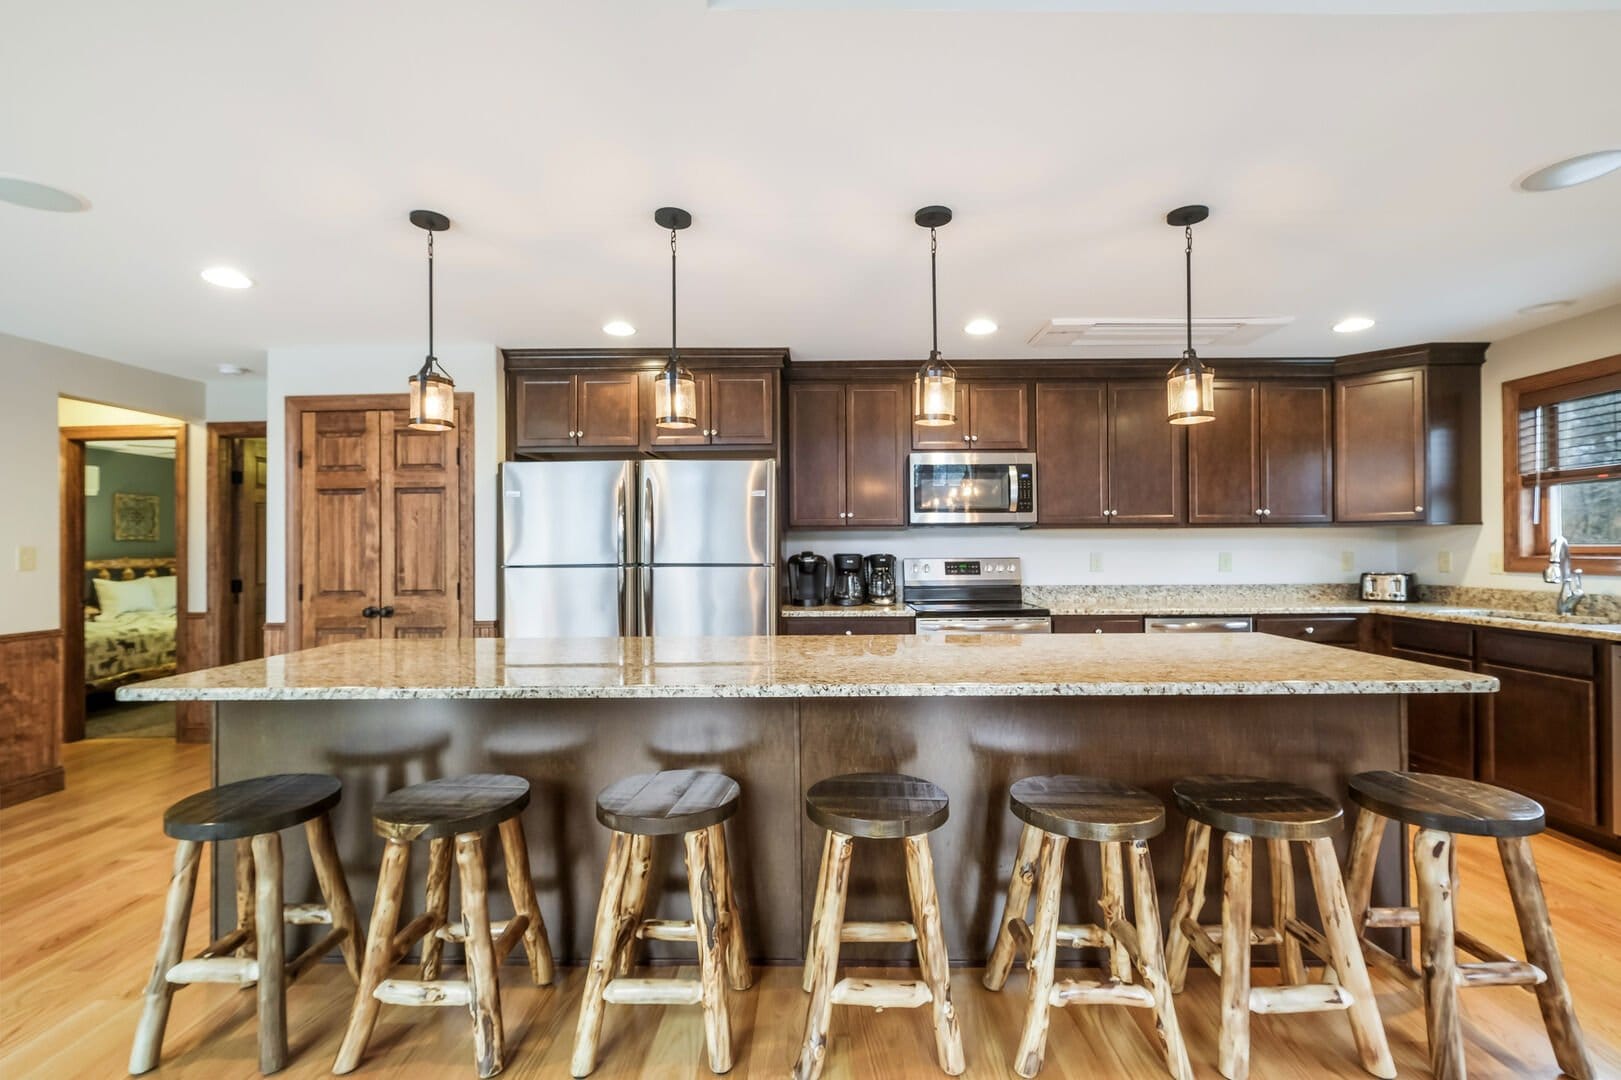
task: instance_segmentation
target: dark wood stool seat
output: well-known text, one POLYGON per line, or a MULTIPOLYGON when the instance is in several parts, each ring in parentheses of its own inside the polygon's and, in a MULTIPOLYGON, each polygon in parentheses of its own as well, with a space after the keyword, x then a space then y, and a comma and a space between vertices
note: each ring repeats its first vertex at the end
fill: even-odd
POLYGON ((1106 843, 1151 839, 1165 829, 1165 811, 1160 799, 1140 788, 1109 779, 1068 775, 1024 777, 1012 785, 1009 798, 1013 814, 1020 820, 1044 832, 1079 840, 1106 843))
POLYGON ((288 1061, 286 987, 334 948, 342 949, 351 977, 358 979, 364 941, 336 846, 328 813, 341 801, 342 783, 335 777, 317 774, 281 774, 236 781, 198 792, 170 806, 164 816, 164 832, 177 841, 157 955, 146 989, 130 1057, 129 1072, 135 1076, 157 1068, 173 994, 183 985, 202 982, 228 983, 256 988, 259 1061, 262 1073, 278 1072, 288 1061), (202 851, 205 842, 230 843, 234 851, 236 925, 190 960, 183 957, 202 851), (302 824, 322 902, 284 904, 281 830, 302 824), (286 924, 330 927, 303 952, 289 959, 286 952, 286 924))
POLYGON ((694 770, 670 770, 632 776, 617 781, 602 790, 597 797, 596 811, 599 822, 612 831, 643 836, 681 835, 722 823, 734 815, 740 800, 740 788, 736 781, 722 773, 694 770))
POLYGON ((1191 819, 1222 831, 1271 840, 1300 841, 1331 837, 1339 833, 1343 824, 1343 810, 1337 801, 1312 788, 1277 779, 1232 775, 1209 775, 1184 778, 1175 782, 1172 789, 1178 808, 1191 819))
MULTIPOLYGON (((1414 772, 1374 771, 1355 775, 1349 782, 1350 797, 1360 806, 1348 856, 1351 920, 1366 956, 1399 977, 1417 982, 1424 1000, 1431 1069, 1437 1080, 1465 1080, 1466 1064, 1458 991, 1477 987, 1521 986, 1536 994, 1547 1034, 1562 1072, 1579 1080, 1592 1080, 1598 1075, 1576 1016, 1529 839, 1544 828, 1544 810, 1536 801, 1508 790, 1460 778, 1414 772), (1527 959, 1521 962, 1457 926, 1457 833, 1495 838, 1527 959), (1417 906, 1370 907, 1372 883, 1384 835, 1391 823, 1416 826, 1410 847, 1417 906), (1365 936, 1369 928, 1419 928, 1418 973, 1365 936), (1459 952, 1476 959, 1460 963, 1459 952)), ((1398 840, 1407 848, 1407 829, 1397 828, 1398 840)))
POLYGON ((806 814, 813 823, 831 832, 867 839, 894 839, 922 835, 933 831, 946 821, 949 813, 949 801, 943 789, 930 781, 910 775, 885 773, 862 773, 842 775, 817 781, 806 794, 806 814))
POLYGON ((391 792, 378 800, 373 809, 374 830, 384 838, 406 840, 443 838, 487 830, 518 816, 530 803, 530 784, 520 777, 500 774, 471 774, 428 781, 391 792))
POLYGON ((1518 837, 1535 835, 1545 828, 1544 808, 1533 799, 1496 786, 1452 776, 1412 772, 1370 771, 1353 776, 1349 782, 1350 797, 1360 806, 1405 824, 1456 834, 1490 837, 1518 837))
POLYGON ((164 831, 171 838, 198 841, 234 840, 278 831, 309 821, 339 804, 343 785, 336 777, 318 774, 283 774, 247 779, 213 787, 194 794, 170 806, 164 814, 164 831))

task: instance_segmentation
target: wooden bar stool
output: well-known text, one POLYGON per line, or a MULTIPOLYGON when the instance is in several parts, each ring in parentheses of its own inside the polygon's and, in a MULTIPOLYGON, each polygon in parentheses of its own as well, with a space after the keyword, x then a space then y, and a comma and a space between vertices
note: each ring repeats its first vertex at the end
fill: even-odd
POLYGON ((425 782, 389 793, 373 806, 373 828, 385 840, 363 968, 345 1036, 332 1071, 345 1074, 357 1068, 383 1003, 412 1006, 462 1006, 472 1012, 476 1066, 480 1077, 494 1076, 503 1068, 503 1030, 499 999, 499 964, 520 939, 524 943, 533 980, 540 986, 553 981, 553 961, 530 877, 527 844, 520 815, 530 802, 529 782, 511 775, 477 774, 425 782), (514 918, 491 923, 488 906, 488 874, 483 833, 498 826, 514 918), (399 929, 413 840, 429 840, 429 861, 424 912, 399 929), (462 943, 466 954, 467 978, 441 981, 438 976, 444 942, 462 943), (387 978, 388 972, 419 939, 424 939, 419 980, 387 978), (449 925, 448 911, 452 848, 460 881, 462 925, 449 925))
POLYGON ((1533 989, 1560 1069, 1578 1080, 1592 1080, 1597 1074, 1575 1014, 1528 837, 1544 830, 1544 810, 1536 801, 1496 786, 1448 776, 1408 772, 1374 771, 1353 776, 1349 795, 1360 807, 1348 864, 1353 923, 1370 958, 1401 974, 1411 976, 1401 962, 1365 938, 1367 928, 1421 926, 1421 971, 1432 1071, 1439 1080, 1463 1080, 1466 1074, 1457 992, 1464 987, 1517 985, 1533 989), (1516 961, 1456 927, 1457 864, 1454 837, 1460 835, 1495 837, 1529 963, 1516 961), (1370 907, 1371 884, 1383 834, 1391 820, 1417 829, 1411 852, 1418 893, 1418 907, 1370 907), (1458 963, 1457 949, 1482 962, 1458 963))
POLYGON ((1163 831, 1166 816, 1160 800, 1145 790, 1107 779, 1060 775, 1023 778, 1010 788, 1010 809, 1024 824, 1002 918, 983 980, 988 990, 1001 991, 1018 952, 1025 953, 1030 971, 1029 1002, 1014 1067, 1021 1077, 1035 1077, 1043 1066, 1050 1009, 1071 1004, 1111 1004, 1153 1009, 1168 1072, 1179 1080, 1192 1080, 1193 1075, 1181 1033, 1163 957, 1156 885, 1147 841, 1163 831), (1101 924, 1059 924, 1064 855, 1070 839, 1099 844, 1102 873, 1101 924), (1057 948, 1103 947, 1109 951, 1110 978, 1103 982, 1070 980, 1054 983, 1057 948), (1135 923, 1126 921, 1123 850, 1129 844, 1135 923), (1034 924, 1025 921, 1033 887, 1037 897, 1034 924), (1133 984, 1133 967, 1142 980, 1133 984))
POLYGON ((730 1016, 724 981, 734 990, 747 990, 753 981, 736 907, 723 823, 736 813, 741 791, 735 780, 716 772, 678 770, 631 776, 606 787, 597 798, 597 819, 612 832, 580 1011, 571 1068, 573 1077, 585 1077, 594 1070, 606 1003, 634 1005, 702 1004, 710 1070, 720 1075, 732 1067, 730 1016), (643 919, 653 859, 654 837, 682 836, 692 915, 691 921, 643 919), (689 942, 697 945, 700 979, 631 978, 637 939, 689 942))
POLYGON ((1168 932, 1167 967, 1174 992, 1183 988, 1191 945, 1220 977, 1221 1023, 1218 1068, 1230 1080, 1241 1080, 1249 1074, 1249 1014, 1346 1010, 1363 1068, 1377 1077, 1394 1078, 1395 1069, 1356 934, 1331 837, 1343 827, 1340 803, 1314 790, 1284 781, 1242 776, 1215 775, 1181 779, 1172 786, 1177 806, 1188 818, 1184 868, 1168 932), (1251 925, 1253 837, 1267 840, 1272 868, 1273 926, 1251 925), (1212 828, 1223 830, 1224 877, 1221 926, 1206 926, 1197 921, 1203 907, 1212 828), (1304 844, 1323 928, 1321 933, 1296 917, 1290 843, 1304 844), (1279 947, 1281 986, 1251 988, 1251 944, 1275 944, 1279 947), (1298 950, 1301 946, 1318 956, 1335 980, 1307 985, 1298 950))
POLYGON ((931 781, 903 774, 869 773, 843 775, 816 782, 806 794, 807 817, 827 831, 807 951, 805 981, 811 994, 801 1052, 793 1070, 794 1080, 816 1080, 825 1065, 831 1009, 834 1004, 860 1005, 880 1009, 931 1006, 939 1067, 950 1076, 963 1073, 965 1062, 957 1016, 950 997, 948 956, 942 932, 928 834, 947 821, 949 805, 946 793, 931 781), (912 918, 911 922, 844 922, 853 838, 868 839, 903 839, 912 918), (916 940, 923 981, 837 978, 840 942, 908 942, 916 940))
POLYGON ((146 990, 128 1068, 134 1076, 157 1068, 172 996, 178 986, 205 981, 257 986, 259 1070, 272 1074, 287 1065, 288 1052, 285 999, 287 985, 336 947, 341 948, 352 977, 359 977, 359 924, 335 845, 328 813, 341 799, 341 783, 334 777, 315 774, 283 774, 238 781, 199 792, 169 807, 164 816, 164 833, 178 840, 156 960, 146 990), (234 841, 238 925, 191 960, 182 960, 203 842, 234 841), (303 823, 323 904, 284 904, 281 830, 303 823), (330 925, 332 929, 289 963, 285 957, 284 925, 330 925))

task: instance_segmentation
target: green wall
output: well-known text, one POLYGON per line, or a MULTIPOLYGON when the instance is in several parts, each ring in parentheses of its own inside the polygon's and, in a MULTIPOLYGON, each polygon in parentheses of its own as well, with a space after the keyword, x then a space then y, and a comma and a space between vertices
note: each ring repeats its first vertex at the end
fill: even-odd
POLYGON ((92 559, 127 557, 170 556, 175 553, 174 459, 120 453, 88 446, 85 452, 85 464, 100 467, 100 494, 85 499, 85 558, 92 559), (113 497, 115 493, 146 494, 159 496, 159 536, 156 542, 117 541, 113 539, 113 497))

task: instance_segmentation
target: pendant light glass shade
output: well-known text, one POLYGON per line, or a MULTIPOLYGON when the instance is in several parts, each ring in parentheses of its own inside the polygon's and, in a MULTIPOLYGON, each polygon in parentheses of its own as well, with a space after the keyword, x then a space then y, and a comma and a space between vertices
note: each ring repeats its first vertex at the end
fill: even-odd
POLYGON ((954 369, 935 353, 919 370, 914 381, 914 423, 921 426, 947 426, 956 423, 955 409, 956 374, 954 369))
POLYGON ((435 211, 417 210, 410 213, 410 222, 428 233, 428 353, 420 369, 409 379, 409 428, 430 431, 447 431, 455 428, 455 395, 454 382, 434 355, 434 233, 448 229, 451 223, 446 216, 435 211))
POLYGON ((1214 403, 1214 372, 1190 353, 1167 374, 1167 411, 1169 423, 1177 425, 1189 425, 1211 421, 1215 418, 1214 403))
POLYGON ((656 426, 666 429, 690 429, 697 426, 697 395, 695 378, 673 355, 654 383, 656 426))

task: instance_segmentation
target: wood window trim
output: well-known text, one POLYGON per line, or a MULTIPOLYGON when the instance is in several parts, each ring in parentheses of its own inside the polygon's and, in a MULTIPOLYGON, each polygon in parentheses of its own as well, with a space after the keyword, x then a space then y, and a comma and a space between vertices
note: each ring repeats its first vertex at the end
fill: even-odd
MULTIPOLYGON (((302 414, 313 411, 406 411, 409 407, 409 394, 368 394, 339 396, 290 396, 284 399, 284 502, 286 509, 284 561, 285 616, 280 631, 286 651, 298 650, 300 609, 298 594, 302 564, 302 541, 300 525, 301 484, 298 458, 302 448, 302 414)), ((457 391, 454 396, 457 420, 456 435, 462 461, 460 487, 460 580, 464 586, 460 615, 460 631, 462 637, 473 637, 475 596, 473 547, 474 489, 474 393, 457 391)), ((267 639, 266 656, 273 655, 267 639)))
MULTIPOLYGON (((1522 403, 1528 398, 1546 399, 1547 392, 1595 380, 1621 376, 1621 354, 1598 359, 1502 383, 1502 405, 1504 569, 1508 571, 1540 571, 1547 563, 1550 540, 1547 528, 1547 501, 1551 487, 1544 487, 1540 493, 1524 484, 1519 468, 1518 429, 1522 403), (1539 524, 1533 522, 1533 500, 1540 498, 1544 504, 1539 524)), ((1572 566, 1592 575, 1621 575, 1621 545, 1602 548, 1572 550, 1572 566)))

